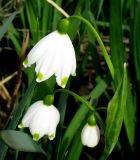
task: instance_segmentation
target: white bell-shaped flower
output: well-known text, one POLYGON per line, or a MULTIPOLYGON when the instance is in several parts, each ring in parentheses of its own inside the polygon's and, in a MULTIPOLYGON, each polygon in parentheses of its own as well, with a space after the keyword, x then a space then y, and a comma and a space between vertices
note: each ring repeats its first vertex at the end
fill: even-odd
POLYGON ((50 140, 53 140, 55 137, 56 128, 58 124, 60 119, 60 115, 58 110, 57 109, 57 108, 52 105, 47 106, 43 101, 38 101, 36 102, 30 106, 28 110, 24 116, 20 125, 17 126, 20 127, 18 128, 29 127, 30 131, 33 136, 33 139, 37 141, 38 140, 45 135, 47 135, 50 140))
POLYGON ((98 143, 100 139, 100 131, 97 125, 98 124, 91 126, 93 125, 89 125, 88 122, 84 127, 82 131, 81 136, 82 144, 86 146, 91 147, 91 148, 96 146, 98 143))
POLYGON ((30 67, 33 63, 36 63, 36 67, 35 69, 37 76, 36 82, 41 82, 46 80, 50 78, 53 74, 54 75, 56 76, 56 80, 58 85, 64 88, 70 75, 70 74, 74 76, 76 71, 76 61, 74 48, 68 34, 63 34, 58 31, 54 31, 46 36, 37 43, 31 50, 28 55, 23 64, 25 68, 26 67, 30 67))

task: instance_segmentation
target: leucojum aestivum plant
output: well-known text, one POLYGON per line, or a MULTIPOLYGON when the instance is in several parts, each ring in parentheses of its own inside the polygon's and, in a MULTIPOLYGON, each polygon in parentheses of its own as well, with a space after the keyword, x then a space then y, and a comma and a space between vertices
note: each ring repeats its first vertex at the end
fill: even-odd
MULTIPOLYGON (((92 148, 96 147, 100 141, 101 131, 103 136, 105 137, 105 146, 103 152, 100 157, 100 159, 107 159, 107 158, 117 143, 123 120, 125 110, 127 95, 126 91, 127 87, 127 82, 126 63, 124 63, 124 72, 122 80, 116 89, 115 93, 113 97, 109 103, 107 113, 106 123, 103 122, 102 118, 94 107, 91 103, 75 93, 66 88, 70 75, 76 76, 76 55, 74 47, 68 34, 69 27, 69 23, 71 23, 71 19, 75 19, 80 20, 86 25, 90 28, 91 33, 95 36, 100 46, 105 60, 109 69, 112 79, 114 79, 115 71, 109 56, 99 35, 92 25, 85 19, 81 16, 73 15, 73 16, 60 20, 57 26, 57 29, 46 36, 37 42, 31 50, 25 59, 23 63, 24 67, 29 67, 33 64, 35 64, 36 82, 34 80, 29 88, 25 94, 18 108, 13 115, 14 118, 11 120, 9 130, 1 131, 1 136, 4 142, 12 148, 20 151, 37 152, 43 153, 47 158, 45 159, 51 159, 52 155, 50 155, 50 148, 46 148, 45 150, 41 148, 41 142, 44 137, 47 137, 47 144, 52 143, 52 139, 54 142, 58 134, 58 126, 61 121, 62 116, 55 102, 55 98, 58 93, 62 93, 65 95, 69 95, 73 96, 76 100, 80 102, 86 110, 75 114, 75 119, 68 128, 65 132, 64 136, 60 137, 56 144, 57 146, 57 150, 55 159, 60 160, 67 159, 71 153, 69 149, 72 139, 75 136, 80 137, 78 142, 83 147, 84 146, 92 148), (61 89, 54 90, 43 98, 29 105, 24 114, 26 97, 29 96, 31 91, 36 84, 37 83, 41 83, 48 80, 51 76, 55 76, 57 84, 61 89), (76 125, 77 121, 80 123, 80 119, 83 115, 82 127, 78 129, 81 131, 77 134, 71 129, 76 125), (29 135, 24 133, 24 128, 28 128, 33 138, 33 140, 29 135), (10 130, 16 128, 18 123, 18 128, 22 131, 18 131, 10 130), (87 112, 89 114, 84 114, 87 112)), ((73 160, 75 157, 79 157, 80 152, 76 152, 78 153, 73 154, 73 160)))

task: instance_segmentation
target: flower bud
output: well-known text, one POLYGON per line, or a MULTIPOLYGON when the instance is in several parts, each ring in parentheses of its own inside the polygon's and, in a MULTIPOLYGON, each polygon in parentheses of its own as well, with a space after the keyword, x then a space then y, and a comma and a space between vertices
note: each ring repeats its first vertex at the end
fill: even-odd
POLYGON ((100 131, 97 125, 97 124, 93 126, 92 126, 87 123, 84 127, 81 134, 81 140, 83 145, 91 148, 95 147, 99 142, 100 138, 100 131))

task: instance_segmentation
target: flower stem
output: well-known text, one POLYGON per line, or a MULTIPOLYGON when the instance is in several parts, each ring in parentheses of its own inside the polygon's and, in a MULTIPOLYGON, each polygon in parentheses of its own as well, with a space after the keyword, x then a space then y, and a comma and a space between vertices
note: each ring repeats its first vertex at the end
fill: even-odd
POLYGON ((59 89, 55 91, 55 93, 60 92, 67 93, 71 95, 76 99, 83 103, 83 105, 84 103, 86 107, 87 106, 91 111, 95 111, 95 110, 92 105, 81 97, 75 93, 69 90, 65 89, 59 89))
POLYGON ((112 77, 114 80, 114 68, 110 58, 102 41, 99 35, 95 29, 89 21, 82 17, 78 15, 74 15, 69 18, 74 18, 82 20, 85 24, 89 27, 96 38, 100 46, 104 57, 110 71, 112 77))
POLYGON ((92 105, 87 101, 75 93, 69 90, 65 89, 59 89, 55 91, 54 94, 59 93, 57 92, 61 92, 66 93, 71 95, 76 99, 82 103, 87 107, 88 107, 91 112, 94 112, 95 116, 97 119, 100 125, 100 126, 103 130, 104 131, 105 130, 105 126, 103 121, 99 114, 98 114, 92 105))

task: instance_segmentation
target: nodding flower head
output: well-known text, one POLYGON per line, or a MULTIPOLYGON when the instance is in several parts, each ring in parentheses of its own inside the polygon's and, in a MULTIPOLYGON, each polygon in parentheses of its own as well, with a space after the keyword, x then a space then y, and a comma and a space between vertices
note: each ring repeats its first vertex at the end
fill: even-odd
POLYGON ((56 128, 58 124, 60 119, 60 115, 56 107, 51 104, 52 105, 47 105, 42 101, 38 101, 36 102, 30 106, 23 118, 21 123, 18 126, 19 128, 28 127, 30 131, 33 136, 33 139, 37 141, 38 140, 45 135, 47 135, 50 140, 53 140, 55 137, 56 128))
POLYGON ((81 136, 82 144, 86 146, 91 147, 91 148, 96 146, 99 142, 100 138, 100 131, 96 123, 96 118, 95 120, 94 114, 91 114, 88 119, 87 122, 87 123, 84 127, 82 131, 81 136))
MULTIPOLYGON (((76 71, 76 61, 74 48, 70 39, 67 33, 66 34, 67 29, 63 30, 66 32, 62 32, 62 31, 61 27, 64 22, 63 20, 58 26, 58 30, 55 31, 49 34, 40 40, 31 50, 26 58, 23 63, 24 67, 29 67, 34 63, 36 63, 36 66, 35 71, 37 75, 37 79, 36 80, 37 82, 41 82, 46 80, 50 78, 53 75, 57 76, 56 77, 57 84, 63 88, 66 86, 70 74, 74 76, 76 71)), ((68 24, 66 21, 66 26, 68 26, 68 24)))
POLYGON ((100 139, 100 131, 97 125, 91 126, 87 123, 84 127, 82 131, 81 136, 82 144, 86 146, 91 148, 96 146, 98 143, 100 139))

